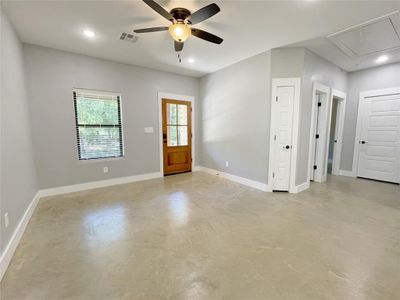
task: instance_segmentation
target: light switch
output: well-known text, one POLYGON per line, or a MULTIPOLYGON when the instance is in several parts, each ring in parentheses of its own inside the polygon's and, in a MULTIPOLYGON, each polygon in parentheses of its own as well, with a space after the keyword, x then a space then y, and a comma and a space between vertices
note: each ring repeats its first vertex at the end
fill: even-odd
POLYGON ((154 132, 154 128, 152 127, 144 127, 144 133, 153 133, 154 132))

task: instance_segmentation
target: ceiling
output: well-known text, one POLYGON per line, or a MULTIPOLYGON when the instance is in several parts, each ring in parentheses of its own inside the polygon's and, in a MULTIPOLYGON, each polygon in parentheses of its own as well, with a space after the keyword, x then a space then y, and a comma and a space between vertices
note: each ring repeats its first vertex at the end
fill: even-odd
POLYGON ((321 56, 347 71, 354 71, 389 63, 400 62, 400 14, 398 11, 393 13, 373 19, 330 35, 293 44, 288 47, 305 47, 321 56), (377 62, 378 58, 384 56, 388 59, 383 62, 377 62))
MULTIPOLYGON (((141 1, 73 1, 2 1, 1 5, 13 24, 20 38, 24 42, 116 61, 197 77, 210 73, 241 60, 270 49, 309 40, 314 41, 340 30, 392 12, 400 9, 400 1, 324 1, 320 0, 286 1, 215 1, 221 8, 221 12, 210 19, 195 26, 201 29, 209 31, 224 38, 222 45, 215 45, 193 37, 186 42, 182 55, 182 63, 178 62, 177 56, 173 49, 173 42, 167 31, 139 35, 139 39, 134 43, 118 40, 122 32, 132 32, 133 29, 156 26, 168 26, 168 22, 157 14, 141 1), (81 34, 84 29, 92 29, 96 34, 95 39, 87 39, 81 34), (196 59, 193 64, 188 63, 189 58, 196 59)), ((158 0, 168 10, 180 6, 186 7, 192 12, 214 1, 190 1, 158 0)))

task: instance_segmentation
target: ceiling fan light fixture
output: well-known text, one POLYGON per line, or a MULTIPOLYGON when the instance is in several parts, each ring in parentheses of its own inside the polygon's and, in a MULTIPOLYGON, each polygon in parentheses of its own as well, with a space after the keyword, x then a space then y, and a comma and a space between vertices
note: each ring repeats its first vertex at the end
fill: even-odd
POLYGON ((187 24, 183 23, 176 23, 171 25, 170 25, 168 30, 173 39, 178 42, 184 42, 191 34, 191 30, 189 26, 187 24))

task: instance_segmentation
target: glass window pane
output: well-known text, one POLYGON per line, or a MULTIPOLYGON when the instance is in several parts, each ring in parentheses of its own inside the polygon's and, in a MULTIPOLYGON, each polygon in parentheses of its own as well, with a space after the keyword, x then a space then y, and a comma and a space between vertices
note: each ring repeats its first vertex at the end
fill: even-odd
POLYGON ((187 125, 187 105, 177 105, 178 107, 178 124, 181 125, 187 125))
POLYGON ((187 146, 188 144, 188 127, 186 126, 178 126, 178 145, 181 146, 187 146))
POLYGON ((177 146, 178 142, 177 133, 177 127, 175 126, 167 126, 167 146, 177 146))
POLYGON ((120 131, 119 127, 86 127, 80 126, 78 128, 79 132, 79 136, 80 158, 83 159, 103 158, 112 157, 117 157, 122 156, 120 131))
POLYGON ((115 125, 119 124, 118 111, 118 100, 109 100, 88 98, 82 97, 78 97, 76 100, 76 106, 77 112, 78 124, 93 125, 115 125))
POLYGON ((177 106, 178 105, 174 104, 167 103, 166 108, 167 120, 167 124, 169 124, 173 125, 177 124, 177 106))

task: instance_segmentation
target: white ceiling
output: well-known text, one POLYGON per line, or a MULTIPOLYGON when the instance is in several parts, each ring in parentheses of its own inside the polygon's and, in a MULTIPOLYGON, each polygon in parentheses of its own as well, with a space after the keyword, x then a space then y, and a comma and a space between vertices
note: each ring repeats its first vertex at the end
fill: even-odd
MULTIPOLYGON (((195 26, 225 38, 222 45, 215 45, 193 37, 186 42, 183 54, 183 62, 179 65, 172 40, 167 32, 141 34, 138 41, 134 43, 118 40, 121 32, 130 32, 134 29, 155 26, 168 26, 168 22, 141 1, 1 1, 2 6, 24 42, 83 54, 115 61, 137 65, 193 76, 201 76, 267 50, 306 40, 312 40, 400 9, 400 1, 324 1, 320 0, 286 1, 215 1, 221 8, 221 12, 205 22, 195 26), (92 40, 83 37, 82 30, 89 28, 96 32, 96 38, 92 40), (186 61, 190 56, 197 61, 191 65, 186 61)), ((192 12, 214 1, 190 1, 158 0, 168 10, 180 6, 188 8, 192 12)))
POLYGON ((337 65, 346 71, 354 71, 376 66, 382 64, 387 64, 396 62, 400 62, 400 13, 396 12, 389 15, 379 17, 364 23, 352 27, 326 37, 321 37, 293 44, 288 47, 305 47, 337 65), (388 59, 384 62, 377 62, 377 58, 385 55, 388 59))

